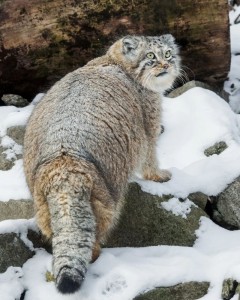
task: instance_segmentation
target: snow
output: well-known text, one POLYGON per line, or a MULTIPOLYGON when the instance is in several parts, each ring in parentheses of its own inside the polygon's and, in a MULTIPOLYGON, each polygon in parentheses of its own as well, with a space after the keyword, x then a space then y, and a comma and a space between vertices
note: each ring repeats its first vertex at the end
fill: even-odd
MULTIPOLYGON (((132 300, 137 294, 145 292, 155 287, 166 287, 190 281, 209 282, 210 286, 207 294, 200 300, 220 300, 223 280, 231 277, 240 282, 240 230, 234 231, 229 231, 220 227, 207 218, 202 217, 196 235, 196 241, 193 247, 167 246, 169 245, 139 248, 122 248, 104 249, 97 261, 90 265, 86 278, 80 291, 72 295, 64 296, 59 294, 56 290, 53 282, 46 282, 46 272, 52 272, 51 266, 52 256, 43 249, 35 249, 36 254, 24 264, 22 268, 11 267, 4 273, 0 274, 0 300, 19 300, 21 293, 26 290, 24 300, 132 300)), ((234 55, 240 52, 240 24, 235 24, 236 17, 240 14, 240 5, 230 12, 232 59, 229 80, 225 82, 225 90, 230 93, 230 106, 222 99, 213 92, 200 88, 194 88, 175 99, 163 98, 163 123, 165 130, 158 141, 157 150, 160 167, 172 171, 172 178, 169 182, 161 183, 145 181, 140 178, 136 179, 143 190, 157 195, 170 194, 174 197, 162 204, 163 208, 170 211, 178 217, 186 218, 194 204, 186 198, 191 193, 200 191, 208 195, 217 195, 227 187, 234 179, 240 175, 240 116, 235 113, 240 111, 240 76, 239 71, 240 55, 234 55), (229 147, 219 155, 205 157, 204 150, 219 141, 224 141, 229 147), (183 202, 178 198, 185 198, 183 202)), ((0 128, 1 146, 5 147, 8 159, 16 159, 16 155, 22 153, 22 147, 7 136, 7 128, 18 125, 25 125, 34 107, 42 98, 44 94, 38 94, 30 105, 24 108, 8 107, 0 107, 0 128)), ((0 171, 0 200, 5 201, 31 198, 24 176, 22 159, 18 159, 9 171, 0 171)), ((19 235, 26 245, 33 250, 33 245, 27 238, 28 229, 37 230, 35 219, 29 220, 9 220, 0 222, 0 234, 14 232, 19 235)), ((235 295, 231 300, 237 300, 240 295, 235 295)))
MULTIPOLYGON (((36 103, 45 95, 41 93, 36 96, 31 104, 26 107, 22 108, 17 108, 13 106, 6 106, 0 107, 0 134, 1 142, 0 146, 1 146, 7 149, 4 152, 8 159, 16 159, 16 155, 21 154, 22 152, 22 146, 17 144, 14 140, 7 136, 7 128, 14 126, 25 126, 30 115, 36 103)), ((13 168, 7 171, 0 171, 0 201, 16 200, 21 199, 31 199, 31 196, 27 186, 23 171, 23 163, 22 159, 20 159, 15 161, 13 168)))
POLYGON ((9 233, 11 233, 12 232, 17 234, 28 247, 29 249, 34 250, 34 248, 32 242, 27 238, 28 230, 36 231, 37 232, 39 231, 35 221, 35 219, 28 219, 30 220, 23 219, 19 219, 17 220, 5 220, 0 222, 0 234, 9 233))
POLYGON ((31 199, 30 191, 29 191, 24 175, 23 167, 23 163, 22 159, 20 159, 15 162, 15 164, 12 169, 11 169, 7 171, 0 171, 0 201, 2 201, 6 202, 11 199, 11 200, 26 199, 31 199))
MULTIPOLYGON (((53 282, 46 282, 46 272, 51 270, 51 262, 52 256, 42 249, 36 249, 36 255, 27 261, 21 269, 11 268, 0 276, 0 290, 1 300, 14 300, 26 289, 25 300, 114 300, 131 300, 138 294, 156 287, 166 287, 185 282, 194 281, 206 281, 210 283, 208 294, 204 296, 202 300, 221 300, 222 281, 226 278, 233 278, 240 281, 240 230, 232 232, 219 227, 207 218, 202 218, 200 226, 196 233, 197 239, 193 247, 160 246, 140 248, 124 248, 104 249, 98 260, 90 266, 86 279, 80 291, 73 295, 65 296, 60 295, 56 290, 53 282)), ((170 169, 173 175, 171 181, 164 183, 159 183, 137 179, 143 189, 153 194, 170 194, 174 197, 161 205, 166 209, 179 217, 187 218, 193 204, 187 199, 182 203, 178 198, 186 198, 190 192, 202 191, 208 195, 215 195, 222 191, 233 179, 240 175, 240 153, 239 116, 231 110, 229 105, 213 92, 200 88, 194 88, 174 99, 163 98, 163 123, 165 130, 159 140, 157 147, 158 158, 161 167, 170 169), (204 150, 218 141, 225 141, 229 147, 220 154, 208 157, 204 156, 204 150)), ((24 181, 22 160, 17 160, 10 171, 0 171, 0 180, 1 200, 29 198, 29 192, 24 181)), ((36 230, 35 220, 9 220, 0 222, 0 234, 6 232, 16 232, 31 250, 33 246, 26 236, 28 228, 36 230)), ((17 113, 22 124, 28 120, 30 107, 16 111, 13 107, 4 113, 5 119, 0 123, 0 128, 7 127, 1 123, 10 124, 11 114, 17 113)))
POLYGON ((23 272, 21 268, 13 267, 9 267, 7 271, 4 273, 0 274, 0 290, 1 300, 17 300, 23 291, 23 287, 21 283, 21 277, 23 276, 23 272))
POLYGON ((163 124, 165 129, 159 140, 157 150, 159 161, 161 168, 168 169, 172 172, 172 180, 162 184, 150 181, 137 180, 144 191, 157 195, 170 194, 176 197, 186 198, 191 193, 199 191, 209 195, 217 195, 227 187, 236 177, 240 175, 240 133, 239 129, 240 116, 234 113, 226 102, 221 98, 211 91, 197 87, 191 89, 175 99, 164 98, 163 105, 163 124), (220 141, 226 142, 228 148, 219 155, 205 157, 204 150, 220 141))
POLYGON ((171 212, 176 216, 180 216, 185 219, 187 219, 187 215, 191 212, 191 206, 195 206, 196 208, 196 205, 188 199, 181 201, 177 198, 174 197, 165 202, 162 202, 161 205, 164 209, 171 212))
MULTIPOLYGON (((159 246, 139 248, 121 248, 103 249, 102 253, 98 260, 90 266, 84 283, 80 291, 72 295, 64 296, 59 294, 56 290, 53 282, 46 282, 46 272, 51 270, 51 255, 42 249, 36 249, 36 255, 27 261, 22 268, 15 268, 11 267, 4 273, 0 275, 0 284, 1 300, 15 300, 22 291, 26 289, 25 300, 43 300, 47 299, 56 300, 128 300, 132 299, 137 295, 155 287, 167 287, 181 283, 192 281, 205 282, 210 282, 209 293, 200 299, 205 300, 221 300, 221 295, 222 283, 225 278, 232 278, 236 280, 240 280, 240 231, 229 231, 220 227, 205 217, 201 217, 200 228, 196 231, 197 239, 193 247, 166 246, 159 246)), ((12 227, 15 232, 17 227, 13 222, 19 222, 19 220, 3 224, 3 228, 0 222, 0 232, 6 230, 10 232, 12 227)), ((25 220, 17 224, 26 228, 27 226, 32 227, 35 222, 25 220)))

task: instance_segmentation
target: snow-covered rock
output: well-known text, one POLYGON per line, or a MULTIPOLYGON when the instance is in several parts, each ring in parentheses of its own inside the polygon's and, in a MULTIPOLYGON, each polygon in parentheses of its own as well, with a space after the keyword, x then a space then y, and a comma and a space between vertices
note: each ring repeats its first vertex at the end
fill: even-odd
MULTIPOLYGON (((85 283, 79 293, 68 297, 69 300, 81 299, 86 300, 123 300, 134 299, 137 295, 159 286, 174 286, 184 282, 206 281, 212 284, 205 299, 216 300, 220 298, 223 279, 236 276, 240 278, 237 267, 240 263, 237 249, 239 232, 233 237, 231 232, 225 231, 206 218, 201 217, 209 196, 217 196, 227 188, 240 174, 240 117, 232 111, 227 103, 213 92, 196 86, 176 98, 163 98, 163 125, 165 129, 158 142, 157 151, 161 167, 170 169, 173 175, 169 182, 160 183, 136 179, 141 188, 135 183, 131 183, 126 203, 119 225, 113 232, 107 245, 116 247, 129 246, 125 248, 104 249, 98 260, 90 266, 85 283), (228 147, 223 151, 212 152, 209 157, 204 154, 205 150, 214 145, 220 145, 221 141, 228 147), (144 247, 152 245, 170 245, 166 246, 144 247), (196 207, 191 201, 197 203, 202 209, 196 207), (200 230, 198 223, 201 216, 200 230)), ((14 163, 10 170, 0 171, 0 210, 7 212, 8 217, 15 218, 21 210, 18 204, 23 199, 31 218, 33 212, 30 194, 25 181, 21 156, 22 150, 22 138, 26 122, 37 100, 25 108, 8 107, 0 107, 0 132, 1 146, 5 148, 9 157, 13 157, 14 163)), ((61 300, 62 296, 57 293, 53 282, 46 282, 45 273, 51 270, 51 255, 45 251, 34 248, 36 255, 24 264, 20 291, 27 289, 24 300, 35 300, 36 289, 38 285, 38 300, 48 299, 61 300)), ((18 235, 27 230, 15 219, 9 227, 0 222, 0 234, 14 232, 18 235)), ((179 291, 184 287, 181 285, 164 292, 179 291)), ((8 279, 7 287, 11 292, 11 285, 8 279)), ((35 236, 35 242, 40 242, 39 236, 35 236)), ((19 214, 19 217, 27 217, 23 214, 19 214)))

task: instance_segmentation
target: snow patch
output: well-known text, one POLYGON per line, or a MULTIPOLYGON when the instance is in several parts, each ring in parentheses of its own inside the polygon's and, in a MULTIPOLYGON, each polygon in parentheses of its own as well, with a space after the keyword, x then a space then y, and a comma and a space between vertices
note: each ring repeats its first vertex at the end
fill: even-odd
POLYGON ((164 209, 168 211, 173 213, 176 216, 180 216, 185 219, 186 219, 188 214, 191 212, 191 208, 192 206, 196 207, 196 205, 188 199, 183 200, 185 201, 180 201, 179 199, 174 197, 165 202, 162 202, 161 205, 164 209))

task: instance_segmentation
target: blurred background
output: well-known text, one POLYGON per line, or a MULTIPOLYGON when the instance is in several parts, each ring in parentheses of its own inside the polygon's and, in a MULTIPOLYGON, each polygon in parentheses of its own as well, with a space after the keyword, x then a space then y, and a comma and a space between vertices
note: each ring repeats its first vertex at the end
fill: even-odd
POLYGON ((55 82, 69 72, 83 65, 93 58, 102 55, 113 41, 127 34, 152 35, 160 35, 164 33, 170 33, 174 35, 180 47, 186 78, 198 80, 221 89, 230 69, 229 7, 239 1, 215 0, 90 0, 0 0, 0 100, 3 94, 18 94, 30 100, 39 92, 45 92, 55 82))

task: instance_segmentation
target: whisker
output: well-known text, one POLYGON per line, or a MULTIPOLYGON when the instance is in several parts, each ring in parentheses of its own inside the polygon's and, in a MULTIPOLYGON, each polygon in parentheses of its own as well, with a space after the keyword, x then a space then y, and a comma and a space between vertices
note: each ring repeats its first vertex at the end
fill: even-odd
POLYGON ((193 80, 195 80, 195 74, 193 70, 185 65, 182 65, 181 68, 182 70, 184 68, 189 70, 192 76, 193 76, 193 80))
POLYGON ((187 72, 182 69, 180 69, 180 74, 185 78, 186 82, 190 80, 189 79, 187 72))

